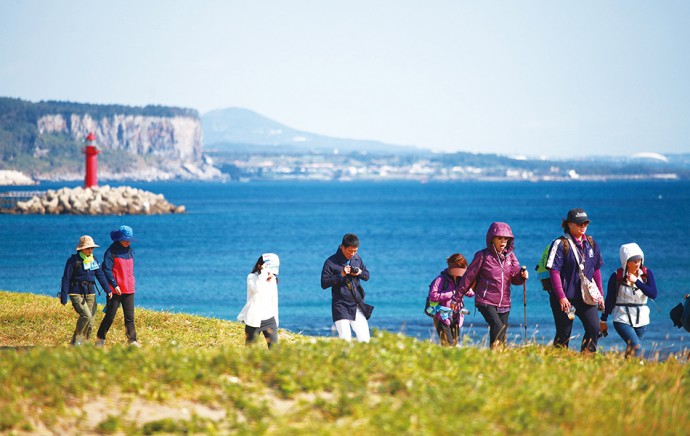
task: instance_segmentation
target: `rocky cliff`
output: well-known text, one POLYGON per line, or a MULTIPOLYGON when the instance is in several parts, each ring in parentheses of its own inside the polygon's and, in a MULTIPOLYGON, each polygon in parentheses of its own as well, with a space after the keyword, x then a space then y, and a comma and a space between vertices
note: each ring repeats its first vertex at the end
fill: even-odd
POLYGON ((170 159, 179 159, 185 161, 201 161, 203 147, 201 124, 199 118, 181 116, 167 117, 118 114, 96 120, 89 114, 70 114, 68 118, 61 114, 41 115, 37 122, 37 126, 39 135, 50 133, 66 133, 78 142, 84 142, 86 137, 91 131, 95 133, 97 138, 97 145, 101 148, 113 150, 123 150, 141 156, 154 155, 170 159))
POLYGON ((99 105, 51 101, 34 103, 21 100, 0 97, 0 170, 18 170, 37 179, 62 180, 75 180, 83 178, 84 167, 82 149, 90 131, 96 135, 95 144, 101 152, 98 164, 99 179, 108 180, 136 179, 141 180, 210 179, 223 177, 220 172, 203 152, 202 131, 201 121, 197 111, 183 108, 155 106, 135 107, 116 105, 99 105))

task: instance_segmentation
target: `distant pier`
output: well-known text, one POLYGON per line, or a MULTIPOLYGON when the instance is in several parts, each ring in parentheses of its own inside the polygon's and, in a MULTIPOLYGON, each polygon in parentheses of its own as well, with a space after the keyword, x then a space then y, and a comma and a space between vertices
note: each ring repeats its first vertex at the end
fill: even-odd
POLYGON ((38 191, 34 190, 32 191, 16 191, 0 192, 0 209, 15 209, 17 206, 17 202, 29 200, 35 196, 39 197, 45 194, 46 191, 38 191))

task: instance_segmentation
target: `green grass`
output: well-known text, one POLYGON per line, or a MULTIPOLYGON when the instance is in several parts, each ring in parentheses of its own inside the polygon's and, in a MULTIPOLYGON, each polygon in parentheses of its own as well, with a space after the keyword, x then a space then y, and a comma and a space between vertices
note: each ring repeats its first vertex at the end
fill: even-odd
POLYGON ((281 331, 281 346, 269 351, 262 347, 244 348, 243 327, 233 322, 137 309, 137 326, 143 348, 126 347, 121 319, 115 319, 107 348, 67 346, 77 317, 71 309, 48 297, 0 292, 0 428, 0 432, 73 432, 112 434, 195 433, 200 434, 254 433, 269 434, 529 434, 686 434, 690 419, 690 368, 674 358, 661 362, 626 360, 617 354, 583 355, 541 346, 513 347, 496 352, 473 346, 449 349, 400 335, 376 331, 370 344, 348 343, 336 340, 308 338, 281 331))

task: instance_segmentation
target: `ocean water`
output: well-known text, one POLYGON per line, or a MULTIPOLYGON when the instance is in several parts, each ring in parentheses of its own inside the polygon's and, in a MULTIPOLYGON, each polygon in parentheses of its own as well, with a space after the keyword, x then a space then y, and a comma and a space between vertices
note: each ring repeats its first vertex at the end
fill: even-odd
MULTIPOLYGON (((485 247, 486 230, 492 221, 507 221, 515 234, 516 255, 532 275, 526 286, 526 340, 549 344, 555 331, 546 293, 540 287, 533 269, 547 243, 562 232, 560 224, 568 209, 578 206, 586 209, 592 221, 588 231, 600 243, 604 259, 603 280, 619 267, 618 250, 621 244, 636 241, 645 252, 647 266, 654 271, 660 295, 652 305, 652 323, 643 344, 648 352, 658 351, 665 355, 689 347, 690 333, 674 328, 667 313, 689 291, 690 237, 687 230, 690 214, 690 181, 585 182, 468 182, 440 183, 394 182, 292 182, 224 183, 128 183, 137 188, 163 194, 171 203, 186 205, 187 214, 156 216, 40 216, 0 215, 0 289, 51 295, 57 293, 64 265, 82 234, 89 234, 102 246, 94 251, 100 259, 109 244, 109 231, 124 223, 133 227, 138 240, 133 245, 136 254, 137 306, 234 320, 246 299, 246 275, 263 252, 276 252, 282 260, 279 287, 281 328, 310 335, 333 335, 329 290, 320 289, 320 273, 324 260, 335 252, 344 233, 355 232, 361 239, 360 253, 372 276, 364 285, 369 303, 376 306, 370 327, 406 334, 424 340, 436 339, 430 319, 421 313, 430 281, 445 267, 445 257, 460 251, 470 260, 475 252, 485 247)), ((525 330, 523 287, 514 287, 509 333, 510 342, 522 343, 525 330)), ((463 331, 479 344, 486 340, 487 327, 479 312, 471 311, 463 331)), ((599 342, 603 349, 620 348, 624 345, 611 326, 610 335, 599 342)), ((570 347, 578 350, 583 328, 576 319, 570 347)), ((40 189, 58 188, 77 184, 45 184, 40 189)))

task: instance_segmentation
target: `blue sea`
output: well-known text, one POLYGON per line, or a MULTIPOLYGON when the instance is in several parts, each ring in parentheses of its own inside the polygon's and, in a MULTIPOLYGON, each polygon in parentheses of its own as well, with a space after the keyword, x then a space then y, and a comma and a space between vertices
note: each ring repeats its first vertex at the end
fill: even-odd
MULTIPOLYGON (((234 320, 246 299, 246 276, 262 252, 276 252, 282 260, 279 286, 281 328, 308 335, 333 336, 329 291, 320 289, 320 273, 324 260, 336 251, 343 234, 353 232, 361 238, 360 254, 371 273, 371 280, 364 283, 368 302, 376 307, 370 323, 372 328, 401 333, 424 340, 436 340, 430 319, 421 313, 430 281, 445 267, 445 257, 459 251, 469 259, 484 246, 487 229, 492 221, 509 222, 515 235, 516 256, 532 273, 526 289, 526 340, 547 344, 555 334, 547 294, 541 289, 533 269, 547 243, 562 233, 560 224, 568 209, 582 206, 593 220, 588 231, 600 244, 606 265, 603 269, 604 280, 620 265, 618 251, 621 244, 635 241, 644 249, 646 265, 654 271, 660 295, 651 305, 652 323, 644 340, 647 352, 674 353, 689 347, 690 333, 674 328, 667 314, 690 289, 690 181, 568 182, 464 182, 442 183, 396 182, 291 182, 211 183, 126 183, 137 188, 162 194, 173 204, 186 206, 187 214, 155 216, 42 216, 0 215, 0 289, 49 295, 56 295, 66 259, 72 254, 80 235, 89 234, 102 246, 94 251, 100 259, 110 242, 109 231, 124 223, 133 227, 138 240, 135 244, 138 307, 234 320)), ((519 344, 525 341, 523 287, 513 287, 513 309, 510 315, 509 342, 519 344)), ((477 344, 486 342, 487 328, 481 314, 472 310, 463 331, 477 344)), ((623 343, 611 326, 611 334, 600 342, 602 349, 622 349, 623 343)), ((583 327, 576 319, 570 348, 579 349, 583 327)), ((78 184, 42 184, 38 189, 52 189, 78 184)))

